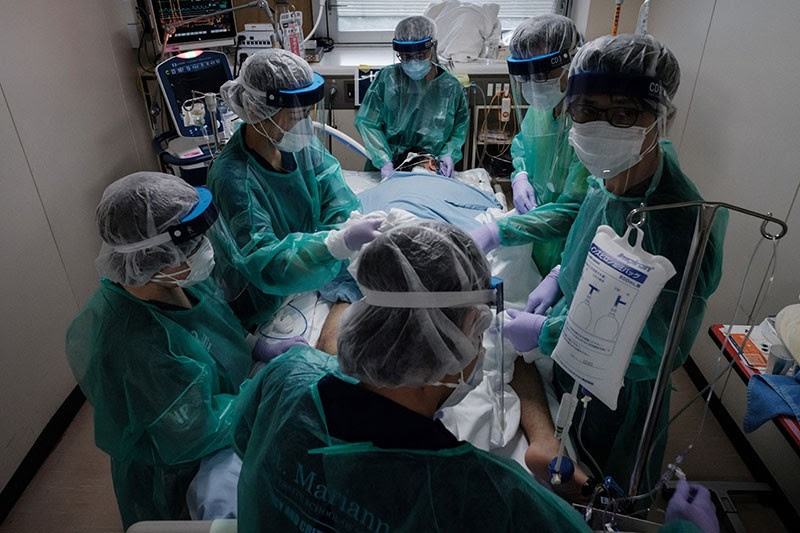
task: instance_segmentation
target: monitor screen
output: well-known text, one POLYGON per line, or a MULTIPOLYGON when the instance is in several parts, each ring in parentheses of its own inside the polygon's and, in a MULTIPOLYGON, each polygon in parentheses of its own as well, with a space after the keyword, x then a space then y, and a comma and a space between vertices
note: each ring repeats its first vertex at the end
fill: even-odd
POLYGON ((172 91, 177 104, 181 106, 188 100, 199 96, 194 91, 201 93, 219 93, 221 85, 229 79, 229 71, 226 64, 219 60, 198 61, 185 67, 178 67, 168 70, 165 77, 172 91))
MULTIPOLYGON (((208 19, 177 27, 176 32, 168 39, 167 48, 172 50, 176 49, 199 48, 206 46, 219 46, 227 43, 218 44, 217 41, 229 41, 231 45, 236 35, 235 21, 233 12, 213 16, 208 19)), ((158 43, 163 43, 167 26, 185 20, 233 7, 232 0, 151 0, 152 14, 158 33, 158 43)))
POLYGON ((233 78, 226 56, 220 52, 200 51, 177 55, 159 64, 157 68, 157 76, 179 135, 186 137, 195 137, 209 135, 213 133, 209 125, 214 123, 205 111, 203 104, 203 93, 219 93, 221 85, 233 78))

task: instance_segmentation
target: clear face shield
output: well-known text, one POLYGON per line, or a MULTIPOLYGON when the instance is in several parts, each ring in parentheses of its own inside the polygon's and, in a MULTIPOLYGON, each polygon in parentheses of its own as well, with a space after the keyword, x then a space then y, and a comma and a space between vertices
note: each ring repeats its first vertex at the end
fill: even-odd
POLYGON ((560 114, 561 103, 566 93, 568 72, 571 56, 567 50, 530 58, 522 59, 511 56, 507 61, 513 99, 520 123, 529 108, 542 112, 549 111, 554 115, 560 114))
POLYGON ((392 44, 396 60, 400 62, 402 69, 409 78, 415 81, 421 80, 427 76, 433 66, 438 63, 436 48, 436 41, 430 38, 414 41, 403 41, 393 40, 392 44))
POLYGON ((567 139, 571 123, 564 107, 569 66, 571 59, 569 51, 562 51, 526 59, 508 58, 508 65, 513 104, 524 150, 524 167, 534 187, 537 196, 544 204, 551 200, 551 196, 561 191, 567 175, 572 154, 567 139))
POLYGON ((210 276, 214 278, 224 297, 229 301, 234 299, 244 289, 236 270, 232 268, 230 249, 234 241, 223 219, 219 218, 218 212, 212 200, 212 193, 205 187, 195 187, 199 199, 191 210, 176 223, 166 228, 160 233, 142 241, 119 245, 102 244, 108 253, 125 254, 150 254, 159 249, 169 254, 175 265, 185 264, 184 268, 158 272, 152 277, 151 281, 185 287, 204 280, 210 276))
POLYGON ((282 154, 281 170, 289 172, 296 166, 303 170, 313 169, 320 165, 323 159, 324 146, 323 142, 324 132, 323 118, 324 78, 315 72, 311 83, 299 89, 270 91, 264 95, 270 106, 280 108, 274 115, 256 124, 251 125, 255 131, 268 139, 282 154))
POLYGON ((647 76, 630 76, 607 74, 580 74, 570 77, 565 101, 568 114, 573 123, 569 136, 569 140, 580 160, 596 178, 607 180, 606 188, 616 194, 622 194, 637 184, 638 174, 633 171, 637 164, 658 148, 658 141, 666 136, 666 119, 669 101, 663 88, 657 79, 647 76))
POLYGON ((221 297, 230 302, 240 295, 246 285, 243 278, 233 266, 233 260, 236 249, 232 235, 223 219, 219 216, 210 191, 204 187, 196 187, 199 199, 195 207, 174 226, 167 229, 164 233, 177 245, 197 239, 201 244, 197 247, 203 250, 202 237, 207 238, 213 250, 213 269, 210 273, 221 293, 221 297))

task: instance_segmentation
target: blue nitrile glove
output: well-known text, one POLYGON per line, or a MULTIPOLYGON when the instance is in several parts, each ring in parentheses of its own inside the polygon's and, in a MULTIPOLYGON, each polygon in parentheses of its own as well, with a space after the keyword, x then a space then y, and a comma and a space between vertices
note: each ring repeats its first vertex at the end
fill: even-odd
POLYGON ((546 319, 546 316, 531 313, 518 311, 513 309, 509 309, 506 311, 511 320, 504 324, 504 334, 511 342, 518 352, 528 352, 538 347, 540 333, 546 319))
POLYGON ((477 227, 469 233, 469 234, 483 252, 486 253, 492 250, 500 245, 500 240, 499 229, 496 223, 490 222, 477 227))
POLYGON ((525 309, 526 312, 543 315, 559 298, 561 293, 558 283, 558 278, 560 271, 560 265, 552 269, 550 273, 545 277, 529 295, 525 309))
POLYGON ((344 242, 347 248, 352 251, 358 251, 365 244, 373 240, 381 234, 377 229, 384 221, 380 218, 368 218, 353 223, 348 227, 343 230, 343 236, 344 242))
POLYGON ((293 346, 302 345, 308 345, 306 339, 301 336, 297 336, 289 339, 274 342, 270 342, 259 338, 252 350, 252 358, 258 361, 268 362, 285 352, 293 346))
POLYGON ((537 204, 534 190, 529 182, 527 172, 523 171, 516 174, 512 181, 513 201, 515 208, 519 214, 524 214, 531 210, 536 208, 537 204))
POLYGON ((709 490, 700 484, 690 483, 680 479, 677 484, 675 492, 668 504, 666 511, 665 523, 681 520, 690 521, 705 533, 719 533, 719 526, 716 511, 711 499, 709 490))
POLYGON ((448 155, 444 155, 439 160, 439 168, 438 173, 445 177, 453 177, 454 168, 454 164, 452 158, 448 155))
POLYGON ((394 167, 391 161, 388 161, 381 166, 380 171, 382 179, 385 179, 389 177, 394 171, 394 167))

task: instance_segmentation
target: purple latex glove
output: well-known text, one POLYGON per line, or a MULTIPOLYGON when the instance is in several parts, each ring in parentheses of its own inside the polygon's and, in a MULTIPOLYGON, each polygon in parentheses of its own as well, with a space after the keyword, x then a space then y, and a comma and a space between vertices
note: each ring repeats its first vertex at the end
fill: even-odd
POLYGON ((252 358, 258 361, 268 362, 285 352, 293 346, 302 345, 308 345, 307 340, 300 336, 296 336, 289 339, 279 341, 271 343, 259 338, 252 350, 252 358))
POLYGON ((558 283, 558 279, 560 270, 560 266, 556 266, 551 271, 528 296, 527 303, 525 309, 526 312, 543 315, 559 298, 561 293, 558 283))
POLYGON ((439 160, 439 168, 438 173, 445 177, 453 177, 454 168, 454 164, 453 159, 448 155, 444 155, 439 160))
POLYGON ((512 319, 504 324, 504 334, 512 343, 518 352, 528 352, 537 347, 540 333, 546 319, 546 316, 519 311, 512 309, 508 309, 507 314, 512 319))
POLYGON ((345 229, 343 235, 344 242, 347 248, 351 251, 358 251, 365 244, 373 240, 381 234, 377 229, 383 222, 383 219, 377 218, 369 218, 355 222, 345 229))
POLYGON ((711 500, 709 490, 699 484, 689 483, 681 479, 677 484, 675 492, 668 504, 666 511, 665 523, 681 520, 690 521, 705 533, 719 533, 719 525, 715 508, 711 500))
POLYGON ((381 177, 383 179, 385 179, 389 177, 394 171, 394 167, 391 161, 388 161, 382 165, 380 169, 381 177))
POLYGON ((512 181, 513 201, 515 208, 519 214, 524 214, 531 210, 536 208, 537 204, 534 190, 529 182, 527 172, 522 171, 517 174, 512 181))
POLYGON ((477 227, 469 233, 472 238, 484 253, 487 253, 500 245, 500 240, 499 229, 496 223, 490 222, 477 227))

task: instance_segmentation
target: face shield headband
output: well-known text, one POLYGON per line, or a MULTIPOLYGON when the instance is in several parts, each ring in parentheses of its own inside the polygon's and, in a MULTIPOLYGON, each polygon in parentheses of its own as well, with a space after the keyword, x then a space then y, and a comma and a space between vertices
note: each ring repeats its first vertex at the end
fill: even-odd
POLYGON ((139 242, 121 245, 110 245, 116 252, 129 253, 157 246, 171 241, 176 245, 184 243, 203 235, 216 221, 218 217, 218 211, 213 203, 211 191, 204 187, 197 187, 198 202, 187 215, 180 219, 179 223, 169 227, 163 233, 139 242))
POLYGON ((570 63, 571 57, 568 50, 564 50, 553 53, 529 58, 517 58, 510 56, 507 60, 509 74, 513 76, 520 76, 524 78, 531 77, 535 81, 546 81, 548 73, 557 68, 566 66, 570 63))
POLYGON ((648 76, 611 74, 605 73, 583 73, 569 76, 566 96, 566 100, 568 104, 580 95, 596 95, 600 94, 617 95, 647 100, 655 104, 668 107, 669 99, 664 88, 656 78, 648 76))
POLYGON ((252 92, 264 94, 269 106, 283 108, 298 108, 312 106, 321 101, 324 97, 324 78, 317 73, 313 73, 312 81, 308 84, 302 87, 295 89, 273 90, 264 92, 262 91, 252 91, 252 92))
POLYGON ((479 304, 491 304, 497 306, 500 313, 503 309, 503 281, 499 278, 491 277, 491 289, 468 291, 410 292, 398 291, 378 291, 360 287, 365 303, 376 307, 397 308, 442 308, 461 307, 479 304))
POLYGON ((406 41, 392 40, 393 51, 401 54, 408 53, 415 53, 424 52, 432 48, 436 42, 431 38, 425 38, 425 39, 413 41, 406 41))

